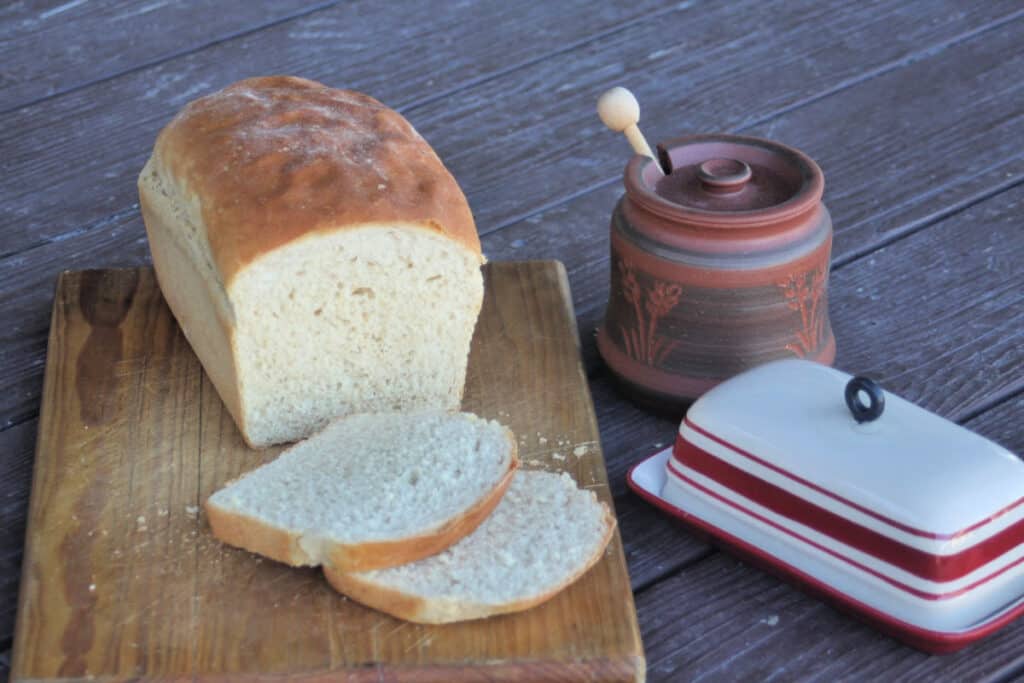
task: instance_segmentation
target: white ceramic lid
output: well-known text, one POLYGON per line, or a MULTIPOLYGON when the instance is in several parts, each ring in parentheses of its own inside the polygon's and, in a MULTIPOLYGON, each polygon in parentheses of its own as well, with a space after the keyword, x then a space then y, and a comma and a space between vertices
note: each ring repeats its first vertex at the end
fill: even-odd
POLYGON ((810 361, 786 360, 763 365, 719 385, 694 403, 680 429, 681 437, 761 479, 883 535, 928 552, 952 553, 1006 531, 1024 515, 1024 462, 1000 446, 893 394, 884 392, 884 410, 876 420, 857 423, 843 395, 852 376, 810 361))

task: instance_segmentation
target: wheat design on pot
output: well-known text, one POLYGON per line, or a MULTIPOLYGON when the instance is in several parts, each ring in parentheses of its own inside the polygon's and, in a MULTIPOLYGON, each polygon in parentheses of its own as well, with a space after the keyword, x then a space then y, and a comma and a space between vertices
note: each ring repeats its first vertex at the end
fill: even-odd
POLYGON ((619 260, 616 265, 620 273, 623 292, 626 301, 632 306, 637 326, 619 325, 624 342, 626 354, 651 366, 661 362, 678 344, 678 340, 670 340, 657 334, 658 322, 678 304, 682 294, 682 288, 677 284, 655 280, 645 293, 640 287, 634 267, 625 260, 619 260))
POLYGON ((782 290, 789 308, 800 313, 802 328, 797 334, 797 343, 786 344, 786 348, 802 359, 822 345, 825 334, 825 308, 822 304, 827 274, 825 269, 820 267, 804 273, 790 274, 787 279, 777 283, 782 290))

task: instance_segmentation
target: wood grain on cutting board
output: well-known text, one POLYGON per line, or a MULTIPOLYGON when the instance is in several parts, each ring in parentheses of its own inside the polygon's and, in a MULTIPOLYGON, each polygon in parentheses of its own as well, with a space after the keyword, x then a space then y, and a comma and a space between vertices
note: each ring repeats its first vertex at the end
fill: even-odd
MULTIPOLYGON (((329 588, 317 569, 292 569, 215 542, 201 512, 201 502, 225 482, 274 457, 282 449, 248 450, 165 305, 150 269, 65 272, 57 283, 15 641, 12 680, 285 680, 491 681, 502 680, 642 680, 644 664, 632 596, 618 533, 601 562, 578 582, 547 603, 524 613, 446 626, 423 626, 402 622, 348 600, 329 588)), ((611 505, 593 408, 581 364, 566 278, 560 262, 493 263, 485 268, 486 296, 473 345, 463 408, 504 422, 517 433, 523 467, 567 471, 611 505)))

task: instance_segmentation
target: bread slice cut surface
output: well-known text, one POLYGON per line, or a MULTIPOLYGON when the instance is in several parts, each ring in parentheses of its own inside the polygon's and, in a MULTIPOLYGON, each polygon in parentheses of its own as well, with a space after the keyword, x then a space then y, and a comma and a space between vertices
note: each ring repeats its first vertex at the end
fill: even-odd
POLYGON ((412 413, 380 413, 351 415, 333 422, 325 430, 285 451, 275 460, 256 469, 212 495, 205 505, 214 535, 226 543, 293 565, 315 566, 326 562, 350 572, 399 565, 440 552, 475 529, 499 502, 517 466, 515 439, 506 427, 470 414, 423 411, 412 413))
POLYGON ((368 572, 346 572, 328 564, 323 569, 332 586, 357 601, 403 619, 423 623, 448 623, 527 609, 546 600, 582 576, 602 556, 615 528, 614 517, 606 504, 600 503, 592 492, 579 489, 570 475, 534 471, 518 473, 493 513, 474 532, 440 554, 402 566, 368 572))

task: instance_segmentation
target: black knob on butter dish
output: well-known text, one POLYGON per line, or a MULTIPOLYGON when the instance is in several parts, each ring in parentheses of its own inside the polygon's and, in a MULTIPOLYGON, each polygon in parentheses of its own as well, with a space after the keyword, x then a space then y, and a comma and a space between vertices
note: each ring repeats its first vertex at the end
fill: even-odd
POLYGON ((847 383, 845 390, 845 401, 854 419, 859 423, 869 422, 875 420, 883 413, 885 406, 884 394, 880 386, 868 377, 856 376, 847 383), (868 404, 863 403, 862 394, 868 396, 868 404))

